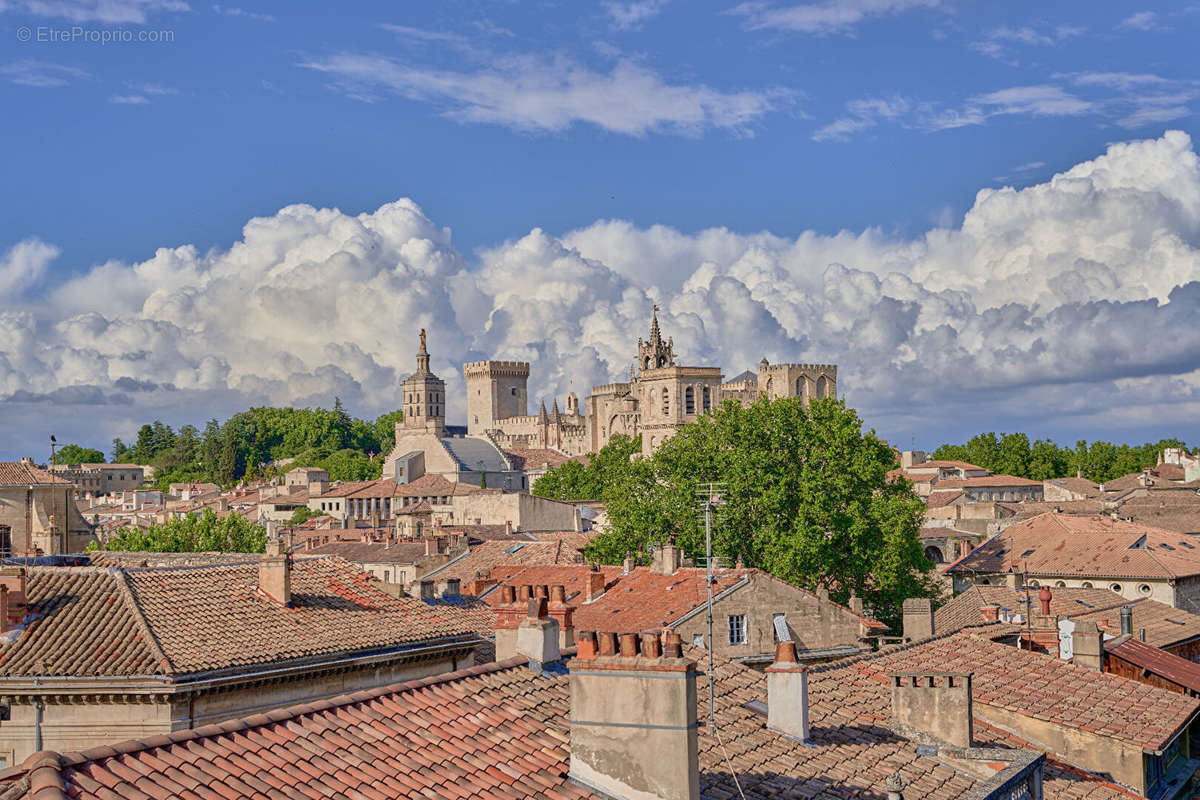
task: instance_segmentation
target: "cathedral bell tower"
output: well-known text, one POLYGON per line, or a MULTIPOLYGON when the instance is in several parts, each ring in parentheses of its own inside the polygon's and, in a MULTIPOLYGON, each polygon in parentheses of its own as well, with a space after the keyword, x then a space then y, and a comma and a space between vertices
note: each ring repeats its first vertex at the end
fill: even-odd
POLYGON ((662 368, 676 365, 673 350, 673 338, 668 338, 665 344, 661 336, 657 314, 659 309, 656 304, 653 308, 650 336, 648 340, 638 339, 638 364, 641 371, 662 368))
POLYGON ((403 429, 407 431, 423 431, 440 437, 445 434, 445 383, 430 371, 430 356, 427 350, 425 329, 421 329, 419 334, 420 348, 416 356, 417 370, 403 382, 403 429))

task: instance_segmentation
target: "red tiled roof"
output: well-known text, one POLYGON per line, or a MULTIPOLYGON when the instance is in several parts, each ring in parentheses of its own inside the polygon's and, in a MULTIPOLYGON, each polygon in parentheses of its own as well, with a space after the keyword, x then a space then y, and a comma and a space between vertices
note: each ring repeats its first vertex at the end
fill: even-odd
POLYGON ((929 509, 945 507, 964 496, 964 492, 960 490, 956 491, 947 491, 931 493, 926 499, 926 504, 929 509))
MULTIPOLYGON (((1145 630, 1147 643, 1160 648, 1170 648, 1200 637, 1200 616, 1148 598, 1129 600, 1114 592, 1101 588, 1052 588, 1051 613, 1056 616, 1095 622, 1102 631, 1114 636, 1120 634, 1120 608, 1131 607, 1134 632, 1145 630)), ((937 610, 935 617, 935 632, 940 635, 984 624, 979 609, 985 605, 994 604, 1024 615, 1028 614, 1025 592, 1004 586, 987 586, 975 585, 955 597, 937 610)), ((1036 589, 1031 589, 1029 594, 1035 610, 1040 610, 1036 589)))
POLYGON ((504 450, 504 454, 509 457, 514 469, 520 470, 531 469, 537 469, 547 464, 551 467, 556 467, 573 459, 566 454, 552 449, 544 448, 538 449, 512 448, 504 450))
POLYGON ((28 594, 34 620, 10 643, 0 643, 0 676, 29 676, 46 664, 46 674, 72 676, 164 675, 177 676, 354 651, 389 649, 426 640, 443 640, 468 634, 472 629, 452 612, 431 608, 417 600, 393 597, 374 587, 370 577, 351 564, 336 558, 295 559, 291 575, 292 607, 286 608, 258 594, 258 564, 139 569, 80 567, 31 567, 28 574, 28 594))
MULTIPOLYGON (((117 797, 247 798, 340 797, 385 800, 392 798, 600 798, 567 778, 569 760, 568 677, 565 670, 537 673, 521 657, 506 661, 315 702, 232 721, 74 753, 37 753, 20 766, 0 773, 0 781, 18 786, 16 797, 33 798, 41 786, 68 787, 72 800, 110 800, 117 797)), ((721 745, 702 724, 698 732, 701 797, 713 800, 739 796, 728 771, 726 753, 739 773, 740 791, 750 800, 784 797, 875 797, 889 775, 903 771, 908 795, 929 800, 961 800, 977 786, 980 779, 919 753, 916 745, 898 738, 882 727, 868 727, 822 702, 814 709, 821 723, 813 726, 813 746, 807 748, 766 729, 764 718, 744 705, 765 696, 764 676, 734 663, 719 661, 716 677, 720 702, 715 712, 725 743, 721 745)), ((1071 788, 1113 786, 1086 776, 1071 783, 1071 788)), ((697 716, 707 718, 707 692, 697 692, 697 716)), ((1094 794, 1075 795, 1107 800, 1118 795, 1094 794)))
POLYGON ((1164 748, 1200 709, 1200 700, 1104 673, 1078 667, 1054 656, 1025 650, 992 641, 989 637, 966 630, 954 634, 927 640, 912 646, 855 661, 843 669, 844 673, 853 670, 881 684, 880 701, 885 709, 888 704, 882 695, 887 689, 886 678, 890 672, 919 670, 972 673, 973 702, 1025 716, 1103 735, 1153 751, 1164 748))
POLYGON ((398 542, 389 546, 383 543, 352 541, 335 541, 303 552, 318 555, 334 555, 355 563, 386 563, 411 564, 426 556, 426 545, 424 541, 410 542, 398 542))
POLYGON ((1130 637, 1122 637, 1105 643, 1105 648, 1107 652, 1147 671, 1188 689, 1200 692, 1200 664, 1191 661, 1130 637))
POLYGON ((485 541, 472 547, 468 554, 425 576, 426 579, 441 580, 456 578, 465 583, 497 567, 508 565, 542 565, 580 563, 581 557, 577 550, 563 545, 560 541, 546 542, 518 541, 505 539, 485 541))
POLYGON ((1148 578, 1168 579, 1200 574, 1200 542, 1193 541, 1187 535, 1099 516, 1075 516, 1048 512, 1012 525, 948 568, 948 572, 968 571, 989 574, 1025 569, 1032 575, 1069 575, 1093 577, 1148 578))
MULTIPOLYGON (((707 598, 705 569, 682 568, 672 575, 661 575, 645 567, 636 567, 627 575, 621 567, 603 566, 599 568, 605 579, 605 592, 591 602, 585 602, 590 565, 568 566, 499 566, 489 571, 488 577, 502 585, 563 585, 569 602, 577 607, 573 616, 575 629, 590 631, 641 632, 669 626, 704 604, 707 598)), ((752 569, 715 570, 713 588, 714 597, 756 576, 764 580, 779 580, 764 572, 752 569)), ((886 625, 865 615, 855 615, 871 627, 886 630, 886 625)), ((490 592, 486 599, 492 606, 500 602, 499 592, 490 592)), ((788 585, 793 591, 814 597, 812 592, 788 585)), ((853 615, 849 608, 833 603, 853 615)))
POLYGON ((0 462, 0 485, 39 485, 55 483, 65 486, 69 483, 66 479, 52 474, 33 465, 20 462, 0 462))

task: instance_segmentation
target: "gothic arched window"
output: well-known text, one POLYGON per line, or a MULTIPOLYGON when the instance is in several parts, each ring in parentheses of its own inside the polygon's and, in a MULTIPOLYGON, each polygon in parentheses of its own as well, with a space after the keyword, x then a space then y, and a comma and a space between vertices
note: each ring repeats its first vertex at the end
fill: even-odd
POLYGON ((690 386, 686 388, 684 397, 685 409, 686 414, 695 414, 694 389, 690 386))
POLYGON ((821 375, 816 382, 816 398, 823 398, 827 396, 828 386, 828 382, 825 376, 821 375))
POLYGON ((709 387, 704 387, 702 393, 702 411, 707 412, 711 410, 711 404, 710 391, 709 387))

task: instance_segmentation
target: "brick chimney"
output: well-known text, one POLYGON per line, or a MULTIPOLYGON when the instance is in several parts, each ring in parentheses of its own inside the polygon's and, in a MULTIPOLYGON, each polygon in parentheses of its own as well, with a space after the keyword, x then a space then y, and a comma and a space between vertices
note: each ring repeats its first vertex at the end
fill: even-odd
POLYGON ((587 576, 586 581, 585 602, 591 602, 604 593, 606 586, 605 576, 597 564, 592 564, 587 576))
POLYGON ((517 630, 528 609, 528 597, 522 602, 517 600, 516 587, 503 585, 500 589, 500 602, 492 607, 496 615, 495 628, 495 657, 498 662, 516 655, 517 630))
POLYGON ((682 551, 671 542, 667 542, 659 547, 655 554, 652 565, 652 571, 661 575, 674 575, 682 565, 682 551))
POLYGON ((633 800, 697 800, 699 796, 696 673, 696 663, 683 657, 679 633, 669 632, 663 647, 657 633, 621 634, 618 649, 616 633, 586 634, 581 638, 577 657, 570 663, 570 778, 575 782, 602 795, 633 800))
POLYGON ((14 625, 10 622, 9 615, 9 591, 6 585, 0 584, 0 633, 6 632, 14 625))
POLYGON ((930 598, 910 598, 903 601, 902 616, 903 636, 906 641, 920 641, 932 637, 934 633, 934 614, 930 598))
POLYGON ((808 670, 797 662, 795 642, 778 642, 774 663, 766 669, 768 709, 768 728, 803 742, 809 739, 808 670))
POLYGON ((273 538, 267 542, 265 555, 259 560, 259 591, 282 606, 291 606, 290 574, 292 565, 290 552, 281 538, 273 538))
POLYGON ((898 672, 889 674, 892 690, 892 726, 897 733, 918 743, 931 744, 944 744, 959 747, 971 747, 973 735, 972 674, 964 673, 923 672, 898 672))
POLYGON ((1095 671, 1104 672, 1104 658, 1103 635, 1094 621, 1083 620, 1075 623, 1075 628, 1072 634, 1073 663, 1078 666, 1095 671))
POLYGON ((576 609, 567 603, 564 585, 551 585, 550 590, 550 596, 547 608, 547 614, 558 624, 559 632, 559 645, 560 649, 574 646, 574 628, 573 615, 576 609))
POLYGON ((22 622, 27 610, 27 577, 26 570, 21 567, 2 567, 0 571, 0 586, 7 588, 7 608, 4 616, 0 621, 5 630, 22 622))
POLYGON ((979 610, 983 621, 989 623, 994 623, 999 622, 1000 606, 995 604, 988 604, 980 607, 979 610))
POLYGON ((527 615, 518 625, 516 639, 516 654, 527 657, 531 668, 540 672, 543 665, 559 661, 561 657, 559 643, 559 623, 548 615, 547 600, 543 597, 536 597, 529 600, 527 606, 527 615))

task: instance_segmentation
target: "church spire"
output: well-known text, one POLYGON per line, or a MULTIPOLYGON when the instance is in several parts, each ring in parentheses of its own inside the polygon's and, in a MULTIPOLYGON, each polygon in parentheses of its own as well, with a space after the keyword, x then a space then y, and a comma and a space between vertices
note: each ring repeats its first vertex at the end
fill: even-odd
POLYGON ((652 318, 649 340, 638 339, 638 365, 642 371, 672 366, 675 364, 673 349, 673 340, 669 339, 664 343, 661 333, 657 316, 659 305, 653 305, 652 318))

